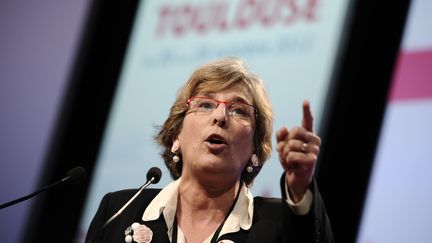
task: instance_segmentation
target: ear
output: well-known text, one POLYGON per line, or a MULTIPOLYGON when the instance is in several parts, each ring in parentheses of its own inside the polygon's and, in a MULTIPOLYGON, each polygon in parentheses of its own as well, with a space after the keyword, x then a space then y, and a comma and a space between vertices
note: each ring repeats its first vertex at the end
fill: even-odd
POLYGON ((178 138, 178 136, 173 142, 172 149, 171 147, 171 152, 175 153, 179 150, 180 146, 180 142, 178 138))
POLYGON ((252 164, 253 167, 255 167, 259 166, 259 160, 256 154, 254 152, 251 156, 250 160, 252 164))

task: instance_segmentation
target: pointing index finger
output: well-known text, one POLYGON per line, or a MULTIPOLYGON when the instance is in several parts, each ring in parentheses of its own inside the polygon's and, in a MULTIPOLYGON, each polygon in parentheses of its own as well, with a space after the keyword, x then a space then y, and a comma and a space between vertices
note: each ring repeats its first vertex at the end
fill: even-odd
POLYGON ((313 131, 313 117, 311 112, 310 105, 309 101, 305 100, 303 103, 303 114, 302 123, 302 127, 311 132, 313 131))

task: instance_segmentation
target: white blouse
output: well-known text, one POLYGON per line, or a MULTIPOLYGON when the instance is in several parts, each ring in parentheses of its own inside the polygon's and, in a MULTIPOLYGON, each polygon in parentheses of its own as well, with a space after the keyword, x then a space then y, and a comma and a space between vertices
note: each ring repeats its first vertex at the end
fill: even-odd
MULTIPOLYGON (((163 213, 166 223, 168 229, 167 234, 172 243, 173 223, 176 211, 178 196, 178 191, 181 178, 169 184, 164 188, 161 191, 151 202, 146 209, 142 218, 143 221, 150 221, 158 219, 161 213, 163 213)), ((253 213, 253 198, 249 189, 244 184, 240 191, 239 197, 232 211, 225 222, 218 237, 225 234, 237 232, 241 229, 245 230, 249 230, 252 225, 253 213)), ((288 192, 287 193, 288 198, 287 203, 296 214, 302 215, 308 213, 311 205, 313 196, 310 190, 308 190, 300 203, 295 204, 291 199, 288 192)), ((179 226, 177 229, 177 243, 187 243, 184 235, 179 226)), ((214 233, 213 233, 202 243, 210 243, 214 233)))

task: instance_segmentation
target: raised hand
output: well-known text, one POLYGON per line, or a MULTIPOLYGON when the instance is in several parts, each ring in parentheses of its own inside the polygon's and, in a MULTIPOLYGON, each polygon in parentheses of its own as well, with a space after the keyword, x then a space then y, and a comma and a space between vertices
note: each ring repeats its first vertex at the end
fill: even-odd
POLYGON ((310 105, 308 101, 303 101, 303 117, 301 127, 294 127, 290 130, 286 127, 281 128, 276 134, 277 146, 277 150, 279 154, 279 159, 281 164, 285 171, 286 182, 289 187, 290 193, 294 202, 299 202, 303 197, 308 187, 312 180, 321 143, 321 140, 319 136, 313 132, 313 117, 310 109, 310 105))

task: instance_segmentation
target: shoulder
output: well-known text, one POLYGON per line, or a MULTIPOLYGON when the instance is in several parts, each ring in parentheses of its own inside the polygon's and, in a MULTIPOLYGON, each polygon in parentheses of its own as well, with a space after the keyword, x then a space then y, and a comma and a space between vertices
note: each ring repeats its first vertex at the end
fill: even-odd
MULTIPOLYGON (((124 189, 126 190, 121 190, 108 193, 103 197, 101 204, 105 204, 107 208, 118 209, 134 196, 138 191, 140 189, 124 189)), ((134 201, 134 204, 142 205, 144 204, 145 205, 149 204, 152 199, 162 190, 160 189, 144 189, 140 194, 134 201)))
POLYGON ((298 215, 294 213, 294 212, 288 204, 285 199, 279 198, 274 198, 262 197, 258 196, 254 198, 254 220, 264 220, 262 219, 279 221, 282 220, 286 220, 289 218, 295 219, 296 218, 300 219, 301 218, 312 217, 313 213, 311 209, 308 214, 304 215, 298 215))
MULTIPOLYGON (((139 189, 123 189, 125 190, 121 190, 107 193, 104 197, 108 197, 112 199, 116 199, 120 200, 124 198, 129 198, 139 191, 139 189)), ((154 196, 158 194, 161 190, 162 189, 144 189, 141 195, 154 196)))
POLYGON ((261 219, 264 218, 268 218, 277 219, 281 218, 281 211, 283 210, 284 204, 283 200, 279 198, 270 198, 257 196, 255 197, 254 198, 254 216, 255 216, 261 219))
POLYGON ((282 203, 282 199, 280 198, 273 198, 269 197, 255 196, 254 199, 254 203, 258 205, 256 206, 266 206, 271 205, 275 206, 276 205, 280 205, 282 203))

